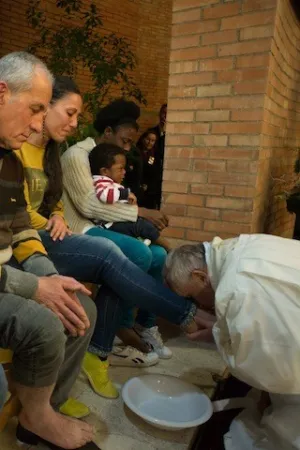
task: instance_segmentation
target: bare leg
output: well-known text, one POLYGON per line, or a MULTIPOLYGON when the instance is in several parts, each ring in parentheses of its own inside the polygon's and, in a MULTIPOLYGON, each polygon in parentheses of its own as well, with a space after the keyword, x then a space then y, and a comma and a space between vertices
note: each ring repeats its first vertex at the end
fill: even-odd
POLYGON ((84 422, 77 420, 68 418, 54 411, 50 404, 50 399, 55 385, 47 387, 39 388, 28 387, 17 384, 16 387, 17 393, 23 408, 19 416, 19 421, 22 426, 33 433, 37 435, 41 438, 66 449, 72 449, 80 447, 88 442, 92 441, 94 433, 92 427, 84 422))

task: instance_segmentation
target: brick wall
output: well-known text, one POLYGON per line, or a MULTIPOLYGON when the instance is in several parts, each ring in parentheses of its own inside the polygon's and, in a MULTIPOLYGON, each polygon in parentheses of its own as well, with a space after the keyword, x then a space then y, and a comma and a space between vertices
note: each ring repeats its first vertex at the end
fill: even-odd
POLYGON ((264 226, 265 231, 282 236, 292 237, 295 217, 287 212, 286 203, 281 194, 292 187, 295 177, 293 173, 295 160, 299 158, 298 150, 300 145, 300 27, 289 2, 284 0, 279 0, 277 9, 274 32, 271 48, 271 53, 263 122, 261 141, 260 164, 257 183, 256 198, 254 209, 255 221, 254 226, 261 230, 264 226))
POLYGON ((269 231, 285 235, 290 233, 293 219, 284 212, 285 205, 270 198, 271 174, 271 168, 277 167, 276 177, 281 176, 284 170, 290 170, 292 163, 288 146, 297 144, 291 137, 300 137, 295 115, 291 118, 291 109, 296 109, 299 89, 299 64, 297 69, 297 37, 300 29, 286 0, 248 0, 230 1, 208 0, 173 0, 173 15, 168 110, 167 144, 163 186, 165 206, 171 217, 171 227, 165 233, 177 243, 210 239, 217 234, 225 238, 240 233, 269 231), (294 38, 282 35, 283 30, 291 27, 294 38), (279 67, 285 57, 288 61, 288 67, 279 67), (281 164, 275 163, 280 153, 281 164), (282 57, 288 44, 288 54, 282 57), (266 214, 268 204, 273 205, 266 214), (277 95, 284 87, 284 94, 277 95), (284 131, 287 124, 290 131, 284 131), (283 113, 283 121, 278 121, 283 113), (283 112, 278 112, 280 106, 283 112))
MULTIPOLYGON (((156 124, 159 108, 167 99, 168 79, 168 67, 170 44, 172 0, 125 0, 118 2, 111 0, 97 0, 96 3, 102 15, 105 29, 126 37, 130 40, 132 47, 138 58, 138 66, 134 74, 148 101, 148 105, 143 110, 141 121, 142 128, 156 124)), ((28 0, 1 0, 0 30, 0 56, 12 51, 25 49, 28 44, 34 39, 34 32, 28 27, 25 14, 28 6, 28 0)), ((67 23, 55 6, 55 0, 44 0, 47 10, 47 18, 53 27, 62 26, 67 26, 67 23)), ((86 71, 82 70, 78 75, 77 81, 83 91, 89 88, 89 78, 86 71)), ((86 4, 90 4, 90 0, 85 0, 86 4)))

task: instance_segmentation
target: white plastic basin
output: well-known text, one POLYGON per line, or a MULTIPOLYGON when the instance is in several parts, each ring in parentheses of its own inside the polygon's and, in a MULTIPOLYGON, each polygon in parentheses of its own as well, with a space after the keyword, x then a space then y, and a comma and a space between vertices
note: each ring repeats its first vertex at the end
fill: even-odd
POLYGON ((169 430, 177 430, 194 427, 204 423, 211 417, 213 410, 212 402, 198 387, 174 377, 164 375, 150 374, 132 378, 125 383, 122 392, 124 402, 133 412, 152 425, 159 428, 169 430))

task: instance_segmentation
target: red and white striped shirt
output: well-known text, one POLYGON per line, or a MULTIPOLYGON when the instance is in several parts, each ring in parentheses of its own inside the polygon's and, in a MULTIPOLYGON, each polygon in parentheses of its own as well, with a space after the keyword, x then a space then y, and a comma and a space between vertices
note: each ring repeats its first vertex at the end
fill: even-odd
POLYGON ((129 194, 131 190, 119 184, 114 182, 111 178, 104 176, 96 175, 98 176, 93 176, 93 182, 95 189, 96 195, 99 201, 103 203, 109 204, 113 204, 119 201, 129 200, 128 199, 129 194))

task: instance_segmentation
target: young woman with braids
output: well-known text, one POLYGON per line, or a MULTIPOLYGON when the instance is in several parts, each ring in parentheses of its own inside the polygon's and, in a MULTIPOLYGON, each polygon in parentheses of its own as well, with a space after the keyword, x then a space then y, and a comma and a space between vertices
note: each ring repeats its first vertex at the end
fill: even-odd
MULTIPOLYGON (((60 275, 71 276, 81 281, 102 285, 95 298, 98 314, 95 330, 89 350, 84 360, 83 369, 96 393, 108 398, 116 398, 119 393, 108 377, 108 356, 111 352, 114 338, 118 328, 123 309, 127 310, 135 306, 153 313, 181 326, 189 333, 197 328, 194 319, 197 307, 187 299, 181 298, 132 263, 113 242, 103 237, 71 233, 64 218, 63 205, 61 201, 62 189, 62 174, 58 144, 64 141, 75 129, 82 106, 82 100, 78 90, 73 81, 65 77, 60 77, 55 80, 52 101, 45 117, 43 133, 31 135, 28 142, 16 153, 25 167, 25 193, 33 227, 39 230, 42 241, 60 275)), ((65 413, 79 417, 87 414, 87 408, 74 400, 65 413)), ((153 353, 152 363, 157 362, 158 356, 153 353)), ((137 358, 136 366, 144 362, 137 358)), ((67 165, 64 170, 68 170, 67 165)))

